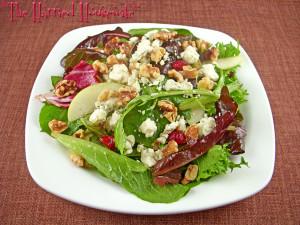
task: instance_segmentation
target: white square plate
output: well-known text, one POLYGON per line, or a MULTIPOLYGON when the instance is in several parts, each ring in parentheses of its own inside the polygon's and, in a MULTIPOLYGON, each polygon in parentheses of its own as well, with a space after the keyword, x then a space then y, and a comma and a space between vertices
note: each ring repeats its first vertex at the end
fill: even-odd
MULTIPOLYGON (((25 138, 26 156, 29 172, 36 183, 44 189, 58 196, 76 203, 95 208, 110 211, 133 214, 169 214, 190 212, 204 210, 221 206, 242 200, 255 194, 267 186, 272 176, 275 160, 275 139, 273 119, 267 95, 256 69, 244 49, 240 45, 241 55, 245 56, 237 75, 249 93, 248 102, 241 107, 245 119, 247 135, 246 140, 246 153, 243 155, 251 168, 243 167, 225 175, 220 175, 213 178, 208 182, 202 184, 190 190, 188 194, 177 202, 169 204, 151 203, 146 202, 129 193, 118 184, 106 179, 96 172, 76 167, 69 161, 67 150, 53 138, 40 131, 38 118, 42 104, 34 97, 39 94, 44 93, 51 89, 51 76, 62 76, 64 70, 60 65, 60 60, 78 44, 88 36, 94 35, 107 30, 112 30, 119 26, 125 31, 135 28, 184 28, 189 30, 196 36, 212 43, 220 42, 227 43, 231 42, 236 46, 236 41, 228 35, 217 31, 193 27, 161 24, 138 23, 140 24, 114 24, 85 27, 74 30, 64 35, 56 44, 45 61, 35 81, 29 101, 26 122, 25 138)), ((233 156, 237 161, 241 156, 233 156)))

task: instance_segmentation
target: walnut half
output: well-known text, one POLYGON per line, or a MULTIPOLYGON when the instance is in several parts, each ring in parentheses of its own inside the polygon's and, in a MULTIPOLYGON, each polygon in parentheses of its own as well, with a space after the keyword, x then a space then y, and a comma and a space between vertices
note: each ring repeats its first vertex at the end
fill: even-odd
POLYGON ((155 33, 154 38, 162 41, 167 41, 171 39, 177 35, 177 31, 172 31, 168 32, 166 31, 163 31, 155 33))
POLYGON ((164 157, 173 153, 178 152, 178 145, 176 141, 172 140, 170 141, 169 141, 166 147, 162 149, 162 156, 164 157))
POLYGON ((185 81, 184 80, 182 74, 178 72, 174 69, 172 69, 168 71, 168 76, 171 77, 175 78, 177 81, 177 82, 181 83, 185 81))
POLYGON ((69 156, 69 157, 74 164, 79 167, 84 167, 85 165, 85 159, 79 155, 71 151, 70 155, 69 156))
POLYGON ((54 94, 61 98, 69 96, 77 92, 78 88, 76 82, 72 80, 62 80, 56 87, 54 94))
POLYGON ((63 121, 53 120, 49 122, 48 125, 51 131, 54 132, 60 133, 66 130, 68 127, 67 123, 63 121))
POLYGON ((103 74, 108 74, 108 67, 105 62, 100 62, 99 60, 95 60, 97 61, 94 61, 93 65, 92 63, 93 68, 103 74))
POLYGON ((198 166, 196 165, 189 165, 187 169, 184 177, 181 181, 182 184, 184 185, 190 182, 195 180, 198 174, 198 166))
POLYGON ((131 86, 124 85, 120 87, 119 92, 120 93, 118 101, 121 105, 125 105, 127 104, 138 95, 138 93, 137 89, 131 86))
POLYGON ((160 76, 160 72, 159 68, 155 67, 151 66, 153 65, 147 64, 142 64, 140 68, 140 75, 143 77, 149 78, 154 77, 152 78, 156 79, 160 76))
POLYGON ((175 104, 167 100, 160 100, 158 103, 158 107, 163 110, 163 116, 165 116, 168 120, 168 121, 172 123, 173 122, 175 122, 177 115, 177 107, 174 105, 175 104))

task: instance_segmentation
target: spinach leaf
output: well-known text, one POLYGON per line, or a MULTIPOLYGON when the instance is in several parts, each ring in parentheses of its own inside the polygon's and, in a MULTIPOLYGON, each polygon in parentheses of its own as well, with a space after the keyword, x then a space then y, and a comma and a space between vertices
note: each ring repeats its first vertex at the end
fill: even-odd
POLYGON ((51 76, 51 80, 53 88, 55 88, 55 87, 59 81, 60 82, 62 79, 62 77, 60 76, 51 76))
MULTIPOLYGON (((153 30, 157 30, 160 31, 164 28, 145 28, 143 29, 132 29, 128 31, 128 33, 134 36, 142 36, 148 32, 153 30)), ((186 29, 166 28, 170 31, 177 31, 178 33, 179 34, 188 35, 192 35, 194 34, 189 31, 189 30, 186 29)))
POLYGON ((140 103, 141 102, 136 102, 126 109, 126 110, 122 115, 118 121, 116 126, 114 135, 115 137, 115 145, 118 149, 122 155, 124 152, 125 147, 126 145, 126 141, 124 127, 123 123, 124 119, 124 118, 134 107, 140 103))
POLYGON ((85 158, 88 163, 96 167, 102 175, 120 184, 129 192, 146 201, 156 203, 169 203, 177 201, 186 194, 191 189, 187 186, 184 186, 180 184, 168 184, 164 187, 155 184, 150 170, 141 163, 131 159, 123 155, 120 155, 112 151, 107 148, 88 141, 56 133, 51 134, 61 143, 66 147, 70 149, 77 154, 85 158))
POLYGON ((40 126, 42 130, 41 131, 46 133, 50 135, 51 131, 48 125, 49 122, 55 119, 57 120, 66 122, 69 128, 64 131, 63 133, 69 135, 73 134, 74 133, 78 130, 81 125, 81 122, 80 124, 78 119, 72 122, 68 122, 67 113, 68 109, 66 108, 62 108, 52 105, 48 103, 45 103, 40 112, 39 119, 40 126))

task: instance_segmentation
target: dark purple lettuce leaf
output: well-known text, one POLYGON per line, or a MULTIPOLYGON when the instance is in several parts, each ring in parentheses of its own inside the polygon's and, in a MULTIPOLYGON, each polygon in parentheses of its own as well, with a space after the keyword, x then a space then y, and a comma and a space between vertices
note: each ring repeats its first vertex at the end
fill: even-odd
POLYGON ((124 39, 128 40, 132 37, 130 34, 123 32, 123 30, 119 27, 118 26, 115 30, 111 31, 106 31, 96 35, 88 37, 77 45, 74 50, 68 53, 61 61, 61 66, 65 68, 66 69, 70 67, 74 67, 82 60, 86 61, 91 60, 97 60, 108 57, 104 54, 96 51, 91 48, 96 48, 99 42, 102 42, 103 46, 115 37, 119 37, 120 39, 124 39))
POLYGON ((180 168, 177 168, 177 169, 170 171, 160 176, 155 177, 154 182, 156 184, 165 187, 166 182, 167 183, 171 183, 175 184, 179 183, 182 179, 182 173, 180 168))
POLYGON ((92 36, 89 37, 77 45, 76 48, 93 48, 97 47, 98 43, 101 41, 103 44, 103 46, 106 46, 104 45, 115 37, 119 37, 120 39, 122 38, 128 40, 132 37, 130 34, 123 32, 123 30, 119 27, 118 26, 115 30, 111 31, 106 31, 96 35, 92 36))
POLYGON ((228 152, 232 155, 235 155, 244 153, 245 151, 244 139, 246 135, 246 131, 244 130, 240 127, 236 127, 234 130, 230 130, 226 131, 222 138, 219 140, 218 144, 222 145, 227 143, 231 143, 226 147, 231 150, 228 152))
POLYGON ((79 64, 81 60, 88 62, 89 60, 96 61, 94 60, 98 60, 108 57, 104 54, 99 52, 94 50, 95 49, 85 49, 81 48, 83 49, 75 49, 67 55, 61 60, 61 66, 65 68, 65 70, 66 70, 71 67, 72 68, 79 64))

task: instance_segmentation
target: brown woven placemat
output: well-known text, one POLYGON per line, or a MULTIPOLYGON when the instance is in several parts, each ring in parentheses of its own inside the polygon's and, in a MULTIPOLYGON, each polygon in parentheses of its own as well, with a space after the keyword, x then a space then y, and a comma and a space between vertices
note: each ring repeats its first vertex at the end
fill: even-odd
POLYGON ((299 224, 300 220, 299 167, 299 129, 300 116, 299 106, 300 62, 299 58, 300 40, 300 5, 299 1, 280 0, 254 1, 247 0, 229 1, 148 1, 144 0, 128 2, 122 1, 102 1, 90 0, 90 7, 113 9, 113 5, 121 8, 126 3, 133 3, 131 7, 134 11, 133 18, 111 17, 89 17, 87 22, 80 22, 79 9, 79 0, 69 1, 50 0, 52 1, 42 1, 42 6, 55 7, 70 10, 74 1, 77 16, 62 18, 55 17, 42 18, 40 22, 33 22, 31 1, 19 1, 19 9, 28 11, 24 18, 15 18, 11 23, 10 4, 0 0, 0 94, 1 98, 0 111, 1 143, 0 160, 0 224, 145 224, 149 223, 164 224, 291 224, 299 224), (274 118, 276 134, 276 161, 274 175, 269 185, 261 192, 245 200, 219 208, 201 212, 164 216, 137 216, 114 213, 88 208, 62 199, 43 190, 30 177, 26 164, 24 142, 25 118, 30 92, 38 72, 51 49, 61 36, 72 29, 90 25, 112 23, 126 23, 128 22, 148 22, 187 25, 218 30, 228 34, 239 41, 247 52, 261 77, 269 98, 274 118), (139 8, 134 6, 140 4, 139 8))

